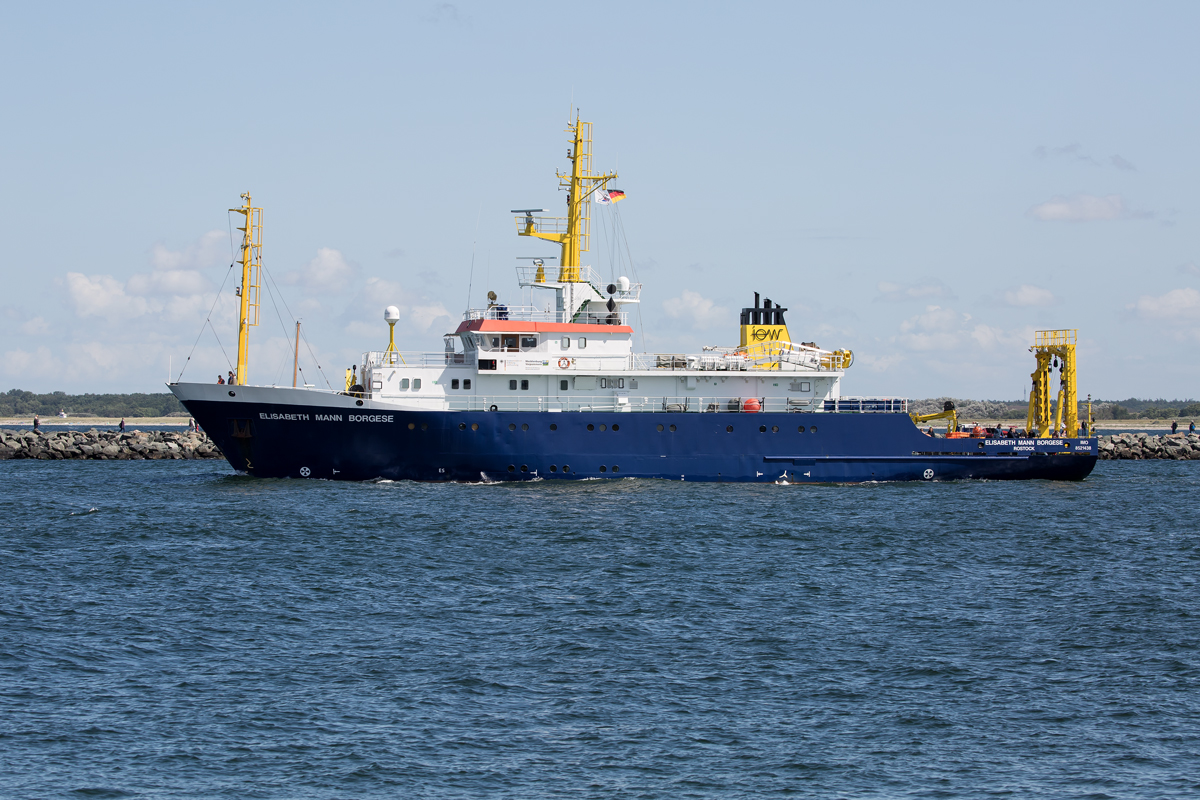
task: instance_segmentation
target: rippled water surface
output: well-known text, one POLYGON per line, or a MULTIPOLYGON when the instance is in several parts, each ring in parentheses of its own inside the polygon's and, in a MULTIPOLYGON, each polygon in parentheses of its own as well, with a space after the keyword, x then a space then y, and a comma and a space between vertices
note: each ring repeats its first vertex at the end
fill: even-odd
POLYGON ((839 486, 739 486, 640 481, 482 485, 353 484, 248 479, 212 462, 22 462, 0 462, 0 797, 276 798, 677 797, 1195 797, 1200 791, 1200 462, 1105 462, 1083 483, 981 483, 839 486))

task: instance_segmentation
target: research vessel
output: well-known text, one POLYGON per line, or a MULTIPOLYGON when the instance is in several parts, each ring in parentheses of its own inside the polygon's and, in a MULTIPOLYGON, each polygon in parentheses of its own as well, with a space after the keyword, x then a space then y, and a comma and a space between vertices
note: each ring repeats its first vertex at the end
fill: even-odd
POLYGON ((219 446, 234 469, 254 476, 344 480, 490 481, 646 478, 683 481, 809 483, 978 479, 1084 479, 1097 461, 1098 446, 1088 419, 1080 423, 1076 390, 1075 331, 1039 331, 1033 344, 1037 359, 1025 431, 961 430, 953 406, 929 415, 913 414, 906 398, 852 396, 841 390, 854 354, 793 339, 786 317, 789 309, 758 295, 740 311, 739 343, 691 354, 636 352, 631 315, 640 302, 642 285, 626 276, 604 277, 587 263, 593 203, 611 204, 624 195, 611 186, 618 174, 591 170, 591 124, 576 117, 568 126, 570 171, 557 174, 566 193, 566 217, 546 217, 543 209, 515 209, 517 234, 559 245, 559 257, 534 259, 517 267, 517 280, 531 300, 522 304, 503 303, 491 292, 486 307, 468 309, 440 352, 405 353, 395 346, 396 307, 383 313, 390 330, 388 348, 366 352, 337 389, 249 383, 249 330, 257 324, 261 280, 262 212, 246 193, 236 212, 244 217, 237 368, 232 384, 172 382, 170 389, 219 446), (1050 382, 1055 369, 1061 379, 1056 399, 1050 382), (918 426, 944 420, 945 431, 918 426))

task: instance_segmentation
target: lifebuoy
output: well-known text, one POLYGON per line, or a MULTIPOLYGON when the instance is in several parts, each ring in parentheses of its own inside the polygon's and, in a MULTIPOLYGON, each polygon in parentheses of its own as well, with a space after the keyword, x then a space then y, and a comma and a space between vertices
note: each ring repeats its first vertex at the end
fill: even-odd
POLYGON ((558 361, 558 365, 561 369, 565 369, 569 368, 570 364, 570 359, 566 357, 561 357, 558 361))

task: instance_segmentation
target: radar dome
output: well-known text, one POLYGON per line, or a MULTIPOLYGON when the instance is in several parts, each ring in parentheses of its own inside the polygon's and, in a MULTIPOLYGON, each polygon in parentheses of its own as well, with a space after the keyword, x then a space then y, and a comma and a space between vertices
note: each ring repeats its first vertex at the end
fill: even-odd
POLYGON ((393 324, 399 320, 400 314, 399 308, 393 305, 386 308, 384 314, 384 320, 390 324, 393 324))

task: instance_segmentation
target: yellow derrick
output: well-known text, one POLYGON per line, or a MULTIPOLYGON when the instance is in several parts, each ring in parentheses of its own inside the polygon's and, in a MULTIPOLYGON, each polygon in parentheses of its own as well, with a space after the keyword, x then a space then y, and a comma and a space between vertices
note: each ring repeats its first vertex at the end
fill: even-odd
POLYGON ((1027 418, 1027 429, 1030 435, 1039 438, 1049 438, 1057 435, 1059 430, 1064 424, 1069 437, 1078 436, 1079 425, 1076 380, 1076 351, 1077 329, 1062 330, 1044 330, 1035 332, 1035 343, 1031 350, 1036 356, 1037 366, 1031 376, 1032 382, 1027 418), (1051 373, 1057 363, 1060 373, 1060 383, 1052 415, 1051 382, 1051 373))
POLYGON ((250 193, 241 194, 245 206, 229 210, 245 216, 245 227, 237 228, 244 233, 241 247, 242 281, 236 292, 240 298, 238 335, 237 368, 235 379, 236 385, 246 385, 248 377, 248 339, 249 327, 258 325, 259 301, 261 278, 262 218, 263 209, 252 207, 250 193))

